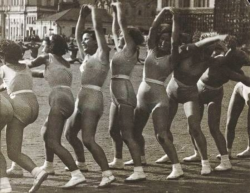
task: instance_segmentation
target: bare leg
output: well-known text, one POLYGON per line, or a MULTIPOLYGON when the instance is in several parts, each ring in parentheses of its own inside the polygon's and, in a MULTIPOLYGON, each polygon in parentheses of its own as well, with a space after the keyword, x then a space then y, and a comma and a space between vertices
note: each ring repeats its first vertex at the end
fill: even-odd
POLYGON ((235 86, 235 89, 231 97, 229 105, 227 114, 227 118, 226 133, 225 132, 226 137, 227 147, 229 151, 229 155, 231 154, 230 150, 231 151, 233 143, 235 136, 235 130, 238 120, 239 117, 244 107, 245 103, 245 101, 240 94, 239 91, 240 88, 236 88, 235 86))
MULTIPOLYGON (((137 107, 135 110, 134 130, 134 135, 135 139, 138 144, 140 148, 140 152, 141 160, 142 164, 146 165, 145 150, 145 141, 143 135, 142 136, 143 130, 147 122, 150 115, 150 113, 143 109, 137 107)), ((126 165, 134 165, 133 159, 123 163, 126 165)))
POLYGON ((226 141, 223 135, 220 130, 220 126, 221 108, 221 102, 213 102, 208 105, 208 123, 210 131, 211 134, 221 155, 227 155, 228 153, 226 147, 226 141))
MULTIPOLYGON (((54 158, 54 154, 53 149, 52 149, 45 144, 45 157, 46 161, 51 162, 53 162, 54 158)), ((48 118, 46 118, 46 120, 44 124, 41 129, 41 136, 42 134, 44 141, 45 139, 45 133, 47 129, 48 122, 48 118)))
POLYGON ((142 136, 143 130, 147 122, 150 115, 151 114, 142 109, 138 108, 136 108, 135 111, 134 128, 134 136, 136 140, 140 147, 140 154, 141 156, 145 156, 145 141, 143 135, 142 136))
POLYGON ((92 153, 93 157, 102 170, 103 171, 109 170, 108 162, 105 154, 103 150, 95 141, 95 136, 98 123, 99 120, 101 116, 100 114, 102 114, 100 112, 96 112, 91 110, 85 110, 81 120, 82 136, 83 142, 87 149, 92 153))
MULTIPOLYGON (((171 132, 171 126, 174 118, 177 112, 178 108, 178 103, 175 101, 171 99, 169 99, 169 109, 168 107, 169 112, 167 117, 165 117, 167 120, 167 125, 166 129, 168 138, 173 144, 173 136, 171 132)), ((160 158, 156 160, 156 163, 165 163, 170 161, 168 155, 166 154, 160 158)))
POLYGON ((0 127, 0 178, 7 177, 6 171, 7 167, 5 158, 2 153, 1 150, 1 132, 5 126, 6 123, 3 123, 1 120, 0 127))
POLYGON ((179 163, 179 162, 176 150, 172 141, 168 136, 167 131, 167 129, 166 129, 169 123, 168 116, 168 109, 165 107, 160 107, 155 109, 152 115, 154 125, 155 133, 157 139, 160 145, 161 145, 165 152, 169 157, 173 165, 174 164, 179 163))
POLYGON ((22 145, 23 139, 23 131, 26 126, 25 124, 24 124, 14 117, 10 123, 8 124, 6 132, 7 150, 8 156, 11 160, 15 162, 19 165, 26 170, 31 173, 32 171, 36 166, 34 162, 26 155, 21 152, 22 145))
POLYGON ((201 130, 200 123, 200 110, 199 103, 196 101, 191 101, 184 104, 184 110, 187 118, 191 136, 195 139, 195 142, 203 160, 207 160, 208 159, 207 154, 207 145, 205 137, 202 132, 201 130))
MULTIPOLYGON (((248 147, 242 152, 238 154, 237 153, 237 157, 242 158, 249 158, 250 156, 250 107, 248 110, 248 123, 247 127, 248 139, 248 147)), ((248 108, 250 104, 250 103, 248 100, 248 108)))
POLYGON ((110 122, 109 129, 110 135, 112 139, 113 145, 115 149, 114 150, 115 158, 122 159, 122 155, 123 141, 121 134, 120 128, 119 125, 118 108, 114 103, 111 103, 110 110, 110 116, 109 118, 110 122))
POLYGON ((73 148, 78 162, 85 162, 84 147, 81 140, 77 137, 78 134, 81 129, 81 115, 78 111, 76 107, 75 110, 71 117, 66 121, 65 128, 65 136, 66 138, 73 148))
MULTIPOLYGON (((185 157, 183 160, 183 161, 188 162, 199 162, 201 161, 199 153, 195 143, 195 141, 191 134, 192 133, 190 133, 191 139, 191 141, 194 147, 194 154, 188 157, 185 157)), ((200 102, 200 111, 201 117, 200 115, 201 120, 200 121, 202 120, 204 112, 204 104, 201 104, 200 102)), ((188 129, 189 133, 190 131, 189 127, 188 129)))
POLYGON ((121 127, 122 138, 128 147, 132 158, 134 162, 134 167, 141 166, 140 148, 134 138, 134 131, 133 133, 134 125, 134 109, 132 106, 126 105, 121 104, 119 107, 119 112, 118 110, 119 115, 118 117, 119 123, 120 129, 121 127))
POLYGON ((45 145, 52 149, 54 153, 58 156, 69 169, 70 171, 74 171, 78 169, 75 163, 73 158, 67 149, 64 148, 61 144, 61 138, 64 126, 65 121, 65 117, 61 114, 57 108, 52 108, 50 111, 48 118, 48 122, 47 129, 45 133, 45 145))

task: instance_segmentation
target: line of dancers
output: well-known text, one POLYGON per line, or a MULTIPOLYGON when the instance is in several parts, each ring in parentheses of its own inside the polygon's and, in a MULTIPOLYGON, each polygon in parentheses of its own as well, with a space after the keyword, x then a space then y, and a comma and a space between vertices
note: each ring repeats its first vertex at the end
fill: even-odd
MULTIPOLYGON (((240 69, 245 65, 250 65, 247 46, 242 50, 237 47, 237 40, 234 36, 224 35, 218 35, 202 39, 195 37, 192 43, 181 44, 179 21, 180 10, 173 8, 163 8, 156 17, 150 29, 147 44, 147 55, 143 69, 143 78, 136 95, 130 80, 131 75, 138 58, 138 46, 144 42, 144 37, 138 29, 133 27, 128 27, 122 3, 118 0, 113 0, 113 20, 112 29, 116 51, 110 63, 110 49, 107 44, 102 27, 102 11, 90 5, 83 5, 80 11, 75 34, 78 48, 82 61, 80 68, 81 76, 81 86, 75 101, 71 90, 72 76, 69 62, 62 57, 69 50, 65 40, 59 35, 52 35, 44 39, 43 46, 43 53, 31 60, 20 61, 24 55, 19 45, 9 40, 0 40, 0 57, 3 64, 0 68, 0 77, 3 81, 0 90, 7 90, 7 94, 0 94, 0 127, 1 131, 6 125, 7 156, 13 161, 11 168, 7 170, 5 159, 0 151, 0 192, 11 192, 12 190, 8 177, 23 177, 22 168, 30 172, 34 178, 34 182, 29 192, 36 192, 47 177, 56 174, 53 165, 54 155, 58 156, 65 165, 67 170, 71 172, 71 179, 61 188, 69 189, 86 182, 84 172, 88 171, 84 154, 84 146, 89 150, 102 171, 102 178, 98 188, 108 187, 115 179, 111 169, 124 169, 124 165, 134 165, 134 172, 124 180, 129 183, 147 180, 142 166, 146 164, 145 149, 145 141, 142 134, 146 124, 151 114, 156 138, 166 154, 155 162, 160 163, 171 161, 173 169, 166 179, 178 179, 184 175, 173 141, 173 136, 171 132, 171 125, 178 109, 178 103, 183 105, 188 124, 188 128, 195 151, 194 155, 183 159, 188 162, 200 161, 202 165, 201 175, 208 175, 212 172, 207 153, 207 142, 200 125, 204 110, 204 105, 208 105, 208 125, 212 136, 220 153, 221 163, 214 169, 218 171, 225 171, 233 169, 230 160, 237 121, 245 105, 249 106, 250 84, 250 78, 240 69), (48 100, 50 107, 49 114, 42 127, 42 134, 45 146, 45 161, 43 166, 39 167, 34 163, 30 157, 21 151, 24 129, 38 118, 39 106, 36 95, 33 91, 33 78, 45 78, 51 89, 48 100), (110 92, 112 101, 110 106, 109 131, 112 139, 114 151, 114 159, 110 164, 101 146, 96 143, 95 139, 98 123, 103 113, 104 107, 102 88, 110 69, 111 73, 110 92), (229 106, 226 134, 226 139, 220 131, 220 122, 223 93, 223 85, 230 80, 237 81, 229 106), (76 157, 76 162, 67 149, 62 146, 61 139, 65 127, 65 137, 73 147, 76 157), (132 160, 123 163, 123 146, 124 142, 128 147, 132 160), (86 19, 91 13, 94 30, 85 30, 86 19), (162 30, 161 26, 167 14, 172 14, 172 25, 166 25, 162 30), (172 74, 168 87, 164 88, 164 81, 172 74), (80 130, 82 134, 82 141, 77 137, 80 130), (40 66, 44 66, 43 70, 35 68, 40 66)), ((247 149, 237 156, 241 157, 250 157, 250 142, 247 149)), ((250 113, 248 113, 248 140, 250 141, 250 113)))

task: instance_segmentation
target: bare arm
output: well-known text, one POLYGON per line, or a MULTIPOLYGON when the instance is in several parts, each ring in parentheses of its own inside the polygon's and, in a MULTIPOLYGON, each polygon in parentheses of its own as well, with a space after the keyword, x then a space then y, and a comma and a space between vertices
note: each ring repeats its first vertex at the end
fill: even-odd
POLYGON ((201 47, 209 45, 219 41, 224 41, 227 37, 229 35, 216 35, 218 36, 210 37, 206 38, 200 41, 195 43, 195 44, 197 47, 201 47))
POLYGON ((33 60, 27 60, 29 61, 25 60, 20 62, 20 63, 24 63, 25 64, 30 68, 32 68, 40 66, 44 64, 46 64, 48 57, 48 55, 42 55, 33 60))
POLYGON ((179 43, 180 30, 179 19, 179 15, 176 9, 171 9, 170 11, 172 12, 173 16, 172 20, 173 20, 172 30, 171 45, 171 52, 173 60, 173 64, 177 64, 180 57, 179 56, 179 47, 178 49, 179 43))
POLYGON ((109 63, 109 53, 110 49, 107 44, 104 33, 102 23, 102 16, 100 11, 101 10, 94 7, 91 7, 92 11, 92 17, 93 27, 95 32, 98 48, 96 53, 100 58, 100 59, 105 61, 105 62, 109 63))
POLYGON ((112 32, 115 45, 115 46, 118 52, 119 48, 118 38, 119 36, 119 26, 117 16, 117 10, 115 6, 111 6, 113 7, 113 17, 112 28, 112 32))
POLYGON ((247 86, 250 86, 250 77, 244 75, 244 73, 241 69, 239 72, 234 71, 229 68, 225 66, 222 67, 223 74, 225 74, 230 80, 238 82, 241 82, 247 86))
POLYGON ((31 70, 32 76, 32 77, 39 78, 44 78, 44 70, 31 70))
POLYGON ((83 47, 81 41, 82 43, 82 32, 84 31, 85 27, 86 18, 90 13, 91 12, 89 8, 87 7, 89 6, 83 5, 81 8, 79 15, 78 21, 77 22, 75 35, 76 39, 76 41, 80 54, 81 58, 84 60, 85 55, 83 47))
POLYGON ((167 9, 165 8, 163 8, 160 13, 156 16, 149 31, 149 34, 147 43, 148 49, 153 49, 156 47, 156 43, 158 32, 158 28, 159 30, 160 25, 163 21, 165 19, 165 15, 167 11, 167 9))

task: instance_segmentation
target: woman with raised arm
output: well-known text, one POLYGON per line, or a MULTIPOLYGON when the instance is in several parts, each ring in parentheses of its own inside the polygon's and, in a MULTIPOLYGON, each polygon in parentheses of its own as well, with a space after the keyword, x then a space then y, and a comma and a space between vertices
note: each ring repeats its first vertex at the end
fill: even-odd
POLYGON ((106 156, 102 148, 96 143, 95 139, 98 123, 103 113, 104 106, 103 99, 102 87, 106 79, 109 69, 109 55, 110 49, 107 45, 103 31, 102 24, 102 17, 101 10, 90 6, 83 5, 81 9, 76 28, 76 38, 79 50, 83 60, 81 67, 80 65, 81 77, 81 88, 78 94, 75 106, 75 111, 68 121, 66 127, 66 137, 67 139, 74 149, 76 155, 79 168, 86 169, 85 160, 82 142, 80 140, 77 135, 80 130, 82 131, 82 140, 87 149, 90 151, 98 165, 101 167, 102 173, 102 179, 99 185, 100 189, 109 185, 116 180, 109 168, 106 156), (86 18, 91 12, 94 30, 95 31, 84 31, 84 29, 86 18))
POLYGON ((49 96, 49 101, 50 109, 49 114, 45 123, 42 129, 42 132, 45 143, 45 152, 46 160, 42 168, 50 174, 54 173, 53 166, 51 170, 52 163, 54 158, 55 153, 63 162, 67 166, 71 172, 71 177, 70 181, 65 184, 62 188, 66 189, 75 187, 77 185, 85 182, 85 178, 76 165, 72 156, 66 148, 61 145, 61 138, 66 120, 71 116, 74 110, 74 98, 71 90, 72 78, 72 74, 70 70, 70 64, 62 57, 67 51, 67 45, 64 39, 59 35, 53 35, 48 39, 50 40, 46 39, 46 43, 47 47, 44 47, 45 53, 34 60, 28 65, 31 68, 40 66, 45 64, 45 70, 40 73, 36 71, 32 76, 39 77, 44 77, 47 81, 52 90, 49 96))
POLYGON ((134 162, 134 173, 125 180, 127 182, 132 182, 144 180, 146 179, 141 163, 139 147, 133 135, 134 121, 134 110, 136 106, 136 95, 133 88, 132 84, 130 80, 130 75, 133 69, 137 62, 137 47, 144 42, 144 38, 139 30, 135 28, 127 28, 124 12, 122 8, 122 3, 118 1, 113 3, 113 34, 117 51, 114 55, 111 64, 111 75, 112 73, 110 89, 112 101, 110 109, 110 134, 113 140, 113 144, 115 149, 115 154, 113 162, 109 163, 109 167, 113 169, 123 169, 122 152, 122 148, 123 140, 128 147, 134 162), (119 26, 121 31, 120 36, 118 35, 119 26))
MULTIPOLYGON (((178 17, 177 10, 167 8, 163 8, 159 14, 156 17, 150 29, 147 47, 148 45, 148 54, 144 65, 143 76, 143 80, 140 85, 137 96, 137 105, 135 113, 135 137, 138 141, 141 147, 141 157, 144 163, 146 163, 144 147, 144 140, 142 133, 151 113, 152 115, 156 137, 158 141, 165 151, 169 156, 172 163, 172 173, 166 179, 176 179, 182 176, 183 172, 174 146, 172 142, 172 137, 171 133, 167 133, 166 129, 169 123, 168 119, 169 115, 169 100, 164 86, 164 82, 178 64, 178 54, 179 32, 178 17), (173 25, 171 30, 170 26, 162 30, 160 34, 159 33, 161 23, 164 21, 166 14, 171 11, 173 15, 173 25)), ((124 164, 130 164, 134 163, 130 161, 124 164)))
MULTIPOLYGON (((21 150, 22 146, 24 128, 35 121, 37 119, 39 108, 38 102, 36 96, 33 92, 33 85, 32 76, 30 71, 27 66, 18 62, 22 57, 22 52, 20 46, 12 41, 8 40, 0 40, 0 57, 1 61, 4 65, 0 67, 0 79, 2 79, 6 87, 8 93, 10 97, 6 99, 8 99, 13 109, 13 118, 7 124, 6 135, 7 149, 8 157, 13 161, 32 174, 35 178, 33 186, 28 192, 36 192, 39 188, 42 183, 47 177, 48 175, 45 171, 38 167, 36 165, 27 155, 23 154, 21 150)), ((2 112, 2 105, 0 109, 2 112)))

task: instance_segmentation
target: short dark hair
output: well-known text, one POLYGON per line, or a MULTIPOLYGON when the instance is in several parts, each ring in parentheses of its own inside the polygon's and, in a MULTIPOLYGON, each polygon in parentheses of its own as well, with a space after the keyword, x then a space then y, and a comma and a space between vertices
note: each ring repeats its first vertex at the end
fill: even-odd
POLYGON ((145 40, 144 41, 144 36, 143 36, 141 31, 137 28, 133 27, 128 27, 128 32, 129 34, 132 38, 136 45, 141 45, 145 40))
POLYGON ((61 56, 67 53, 68 50, 68 46, 64 38, 57 34, 53 34, 49 40, 50 40, 49 43, 49 47, 48 52, 53 54, 61 56))
POLYGON ((14 41, 8 40, 2 39, 4 40, 0 40, 0 54, 1 54, 6 58, 4 59, 8 62, 12 62, 11 61, 17 62, 17 61, 22 59, 22 51, 20 46, 16 43, 14 41))
POLYGON ((92 35, 90 36, 94 39, 92 40, 96 40, 96 38, 95 31, 90 29, 85 30, 83 31, 82 36, 86 33, 92 35))

